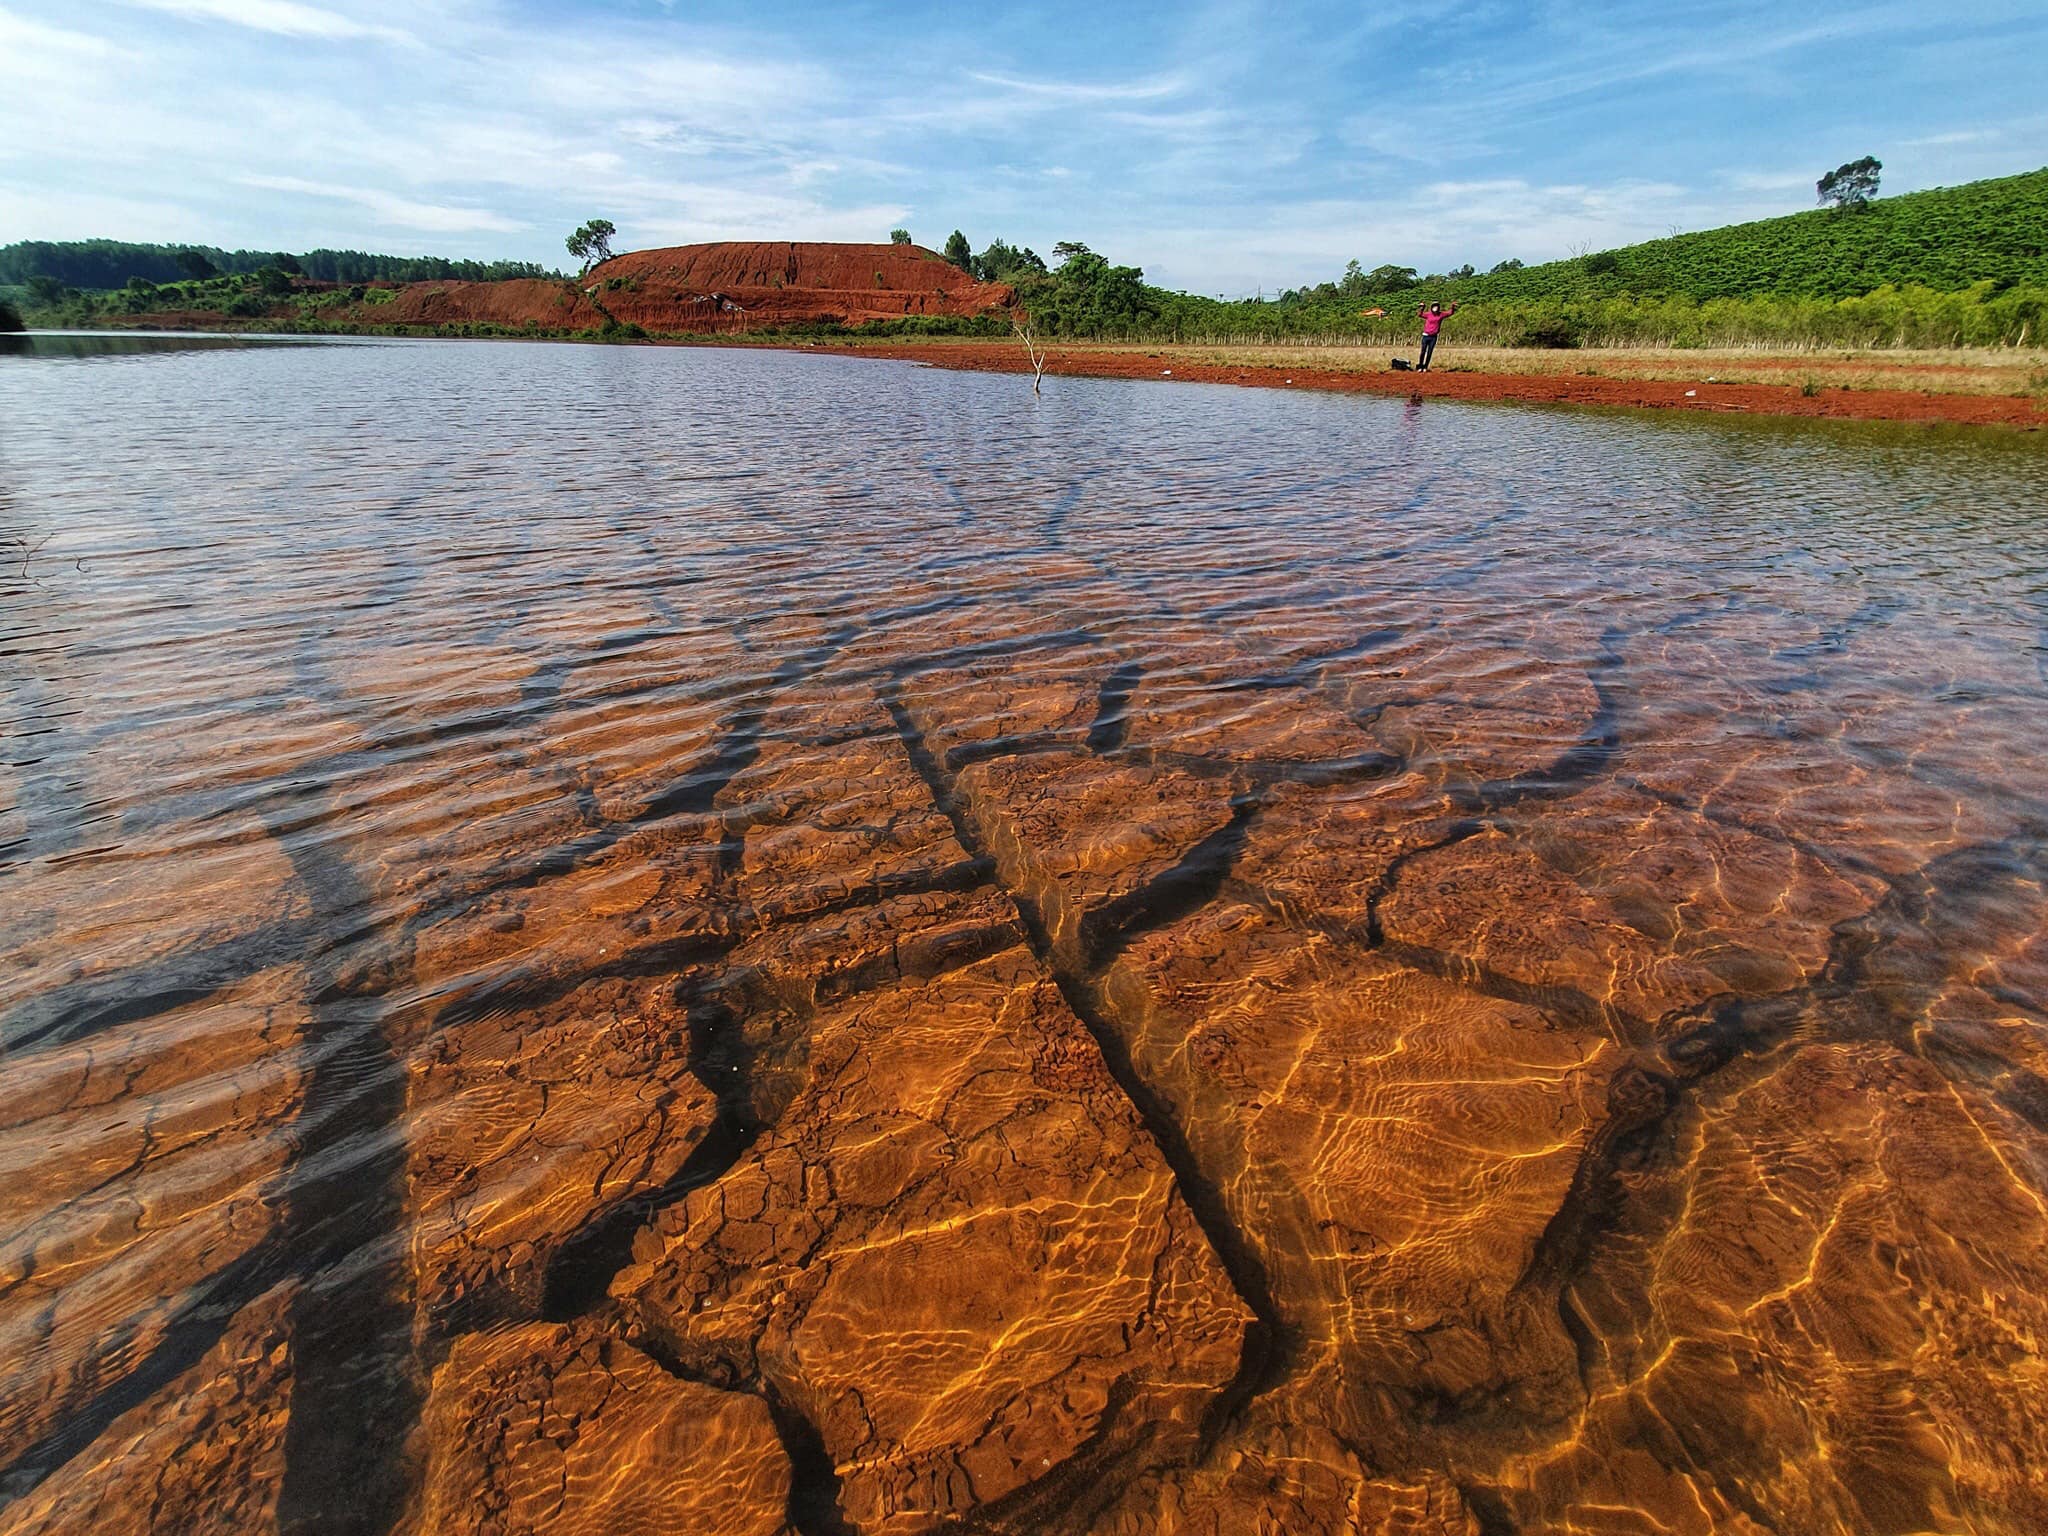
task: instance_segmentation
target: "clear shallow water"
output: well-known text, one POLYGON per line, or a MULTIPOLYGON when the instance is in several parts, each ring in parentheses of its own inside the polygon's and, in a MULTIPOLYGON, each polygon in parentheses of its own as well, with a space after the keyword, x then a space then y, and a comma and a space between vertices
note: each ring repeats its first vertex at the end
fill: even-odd
POLYGON ((0 361, 0 1051, 0 1453, 7 1529, 852 1529, 1347 1530, 2031 1530, 2048 1518, 2036 1480, 2048 1255, 2043 877, 2048 877, 2048 536, 2040 445, 2002 436, 1545 412, 1062 379, 1038 402, 1019 381, 820 356, 504 344, 348 345, 0 361))

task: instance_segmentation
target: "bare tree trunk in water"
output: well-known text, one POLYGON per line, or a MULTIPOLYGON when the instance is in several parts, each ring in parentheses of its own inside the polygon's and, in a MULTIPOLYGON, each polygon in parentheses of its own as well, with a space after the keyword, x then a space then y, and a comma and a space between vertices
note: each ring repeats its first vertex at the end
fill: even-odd
POLYGON ((1045 359, 1044 352, 1036 346, 1032 329, 1013 318, 1013 331, 1026 347, 1028 356, 1033 366, 1033 386, 1034 396, 1040 396, 1040 385, 1045 359))

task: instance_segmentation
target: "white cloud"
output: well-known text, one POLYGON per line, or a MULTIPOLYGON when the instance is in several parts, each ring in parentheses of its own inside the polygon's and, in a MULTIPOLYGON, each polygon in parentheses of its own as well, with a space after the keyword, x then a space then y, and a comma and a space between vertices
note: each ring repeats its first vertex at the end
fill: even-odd
POLYGON ((222 22, 276 35, 334 40, 373 39, 414 47, 421 46, 417 38, 402 28, 358 21, 338 12, 293 0, 119 0, 128 5, 196 20, 222 22))
POLYGON ((54 60, 104 60, 122 51, 107 39, 34 21, 0 8, 0 70, 24 76, 42 74, 54 60))
POLYGON ((0 0, 0 193, 10 235, 99 234, 279 247, 397 242, 412 231, 444 254, 561 260, 560 235, 592 214, 614 219, 622 246, 713 238, 878 239, 893 225, 1036 245, 1075 236, 1169 284, 1236 291, 1330 278, 1352 257, 1432 267, 1546 257, 1806 206, 1818 170, 1866 147, 1883 153, 1900 188, 2012 171, 2016 148, 2040 140, 2013 99, 2014 47, 1984 48, 2023 0, 1965 0, 1974 14, 1941 24, 1897 0, 1877 0, 1827 22, 1760 0, 1713 0, 1682 16, 1640 0, 1593 18, 1565 7, 1403 0, 1360 16, 1205 0, 1177 27, 1145 34, 1103 11, 1109 77, 1075 75, 1041 39, 970 14, 912 38, 882 37, 836 11, 720 23, 697 7, 497 0, 0 0), (1862 50, 1899 90, 1882 105, 1846 77, 1809 68, 1846 44, 1862 50), (1928 58, 1938 38, 1976 86, 1960 112, 1928 58))
POLYGON ((1996 129, 1980 129, 1945 132, 1901 140, 1901 146, 1909 148, 1947 146, 1983 142, 2001 137, 1996 129))
POLYGON ((249 175, 237 178, 242 186, 352 202, 366 209, 379 224, 389 227, 444 233, 483 231, 513 232, 527 227, 523 224, 484 210, 419 202, 374 189, 352 187, 283 176, 249 175))
POLYGON ((1047 106, 1157 100, 1183 93, 1187 86, 1186 78, 1178 75, 1166 75, 1136 81, 1103 83, 1039 80, 997 73, 969 71, 968 79, 1039 100, 1047 106))
POLYGON ((73 189, 53 193, 0 186, 0 228, 27 237, 56 240, 106 238, 212 243, 218 227, 192 208, 161 199, 111 196, 73 189))
POLYGON ((1384 198, 1303 200, 1262 210, 1257 226, 1210 228, 1146 223, 1102 235, 1097 248, 1154 254, 1146 264, 1148 279, 1209 293, 1247 294, 1334 279, 1350 258, 1370 266, 1389 261, 1440 272, 1467 261, 1484 268, 1510 255, 1532 262, 1563 257, 1576 248, 1601 249, 1667 235, 1675 224, 1699 225, 1703 212, 1696 192, 1673 183, 1641 180, 1604 185, 1534 184, 1516 177, 1422 182, 1384 198), (1200 259, 1200 268, 1182 264, 1190 254, 1200 259))
POLYGON ((1807 171, 1741 172, 1729 173, 1723 178, 1726 184, 1735 190, 1750 192, 1779 192, 1802 191, 1812 186, 1817 178, 1807 171))

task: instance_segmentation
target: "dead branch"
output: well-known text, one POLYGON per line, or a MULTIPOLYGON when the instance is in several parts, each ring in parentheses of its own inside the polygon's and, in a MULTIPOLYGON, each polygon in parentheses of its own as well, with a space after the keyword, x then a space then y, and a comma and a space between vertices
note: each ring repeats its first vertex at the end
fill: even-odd
POLYGON ((1041 396, 1040 383, 1044 367, 1045 355, 1036 345, 1032 329, 1012 316, 1013 331, 1024 344, 1033 367, 1033 396, 1041 396))
POLYGON ((19 579, 38 586, 46 585, 43 581, 31 573, 31 563, 40 550, 51 541, 55 534, 48 534, 32 545, 23 537, 16 535, 0 540, 0 544, 12 544, 19 550, 21 562, 19 579))

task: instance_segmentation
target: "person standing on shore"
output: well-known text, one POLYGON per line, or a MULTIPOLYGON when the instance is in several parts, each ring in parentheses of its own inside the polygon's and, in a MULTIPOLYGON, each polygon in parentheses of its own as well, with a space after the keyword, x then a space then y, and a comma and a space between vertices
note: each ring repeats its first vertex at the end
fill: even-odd
POLYGON ((1458 305, 1454 302, 1447 306, 1441 303, 1434 303, 1420 307, 1418 312, 1423 322, 1423 333, 1417 371, 1429 371, 1442 321, 1456 312, 1458 305))

